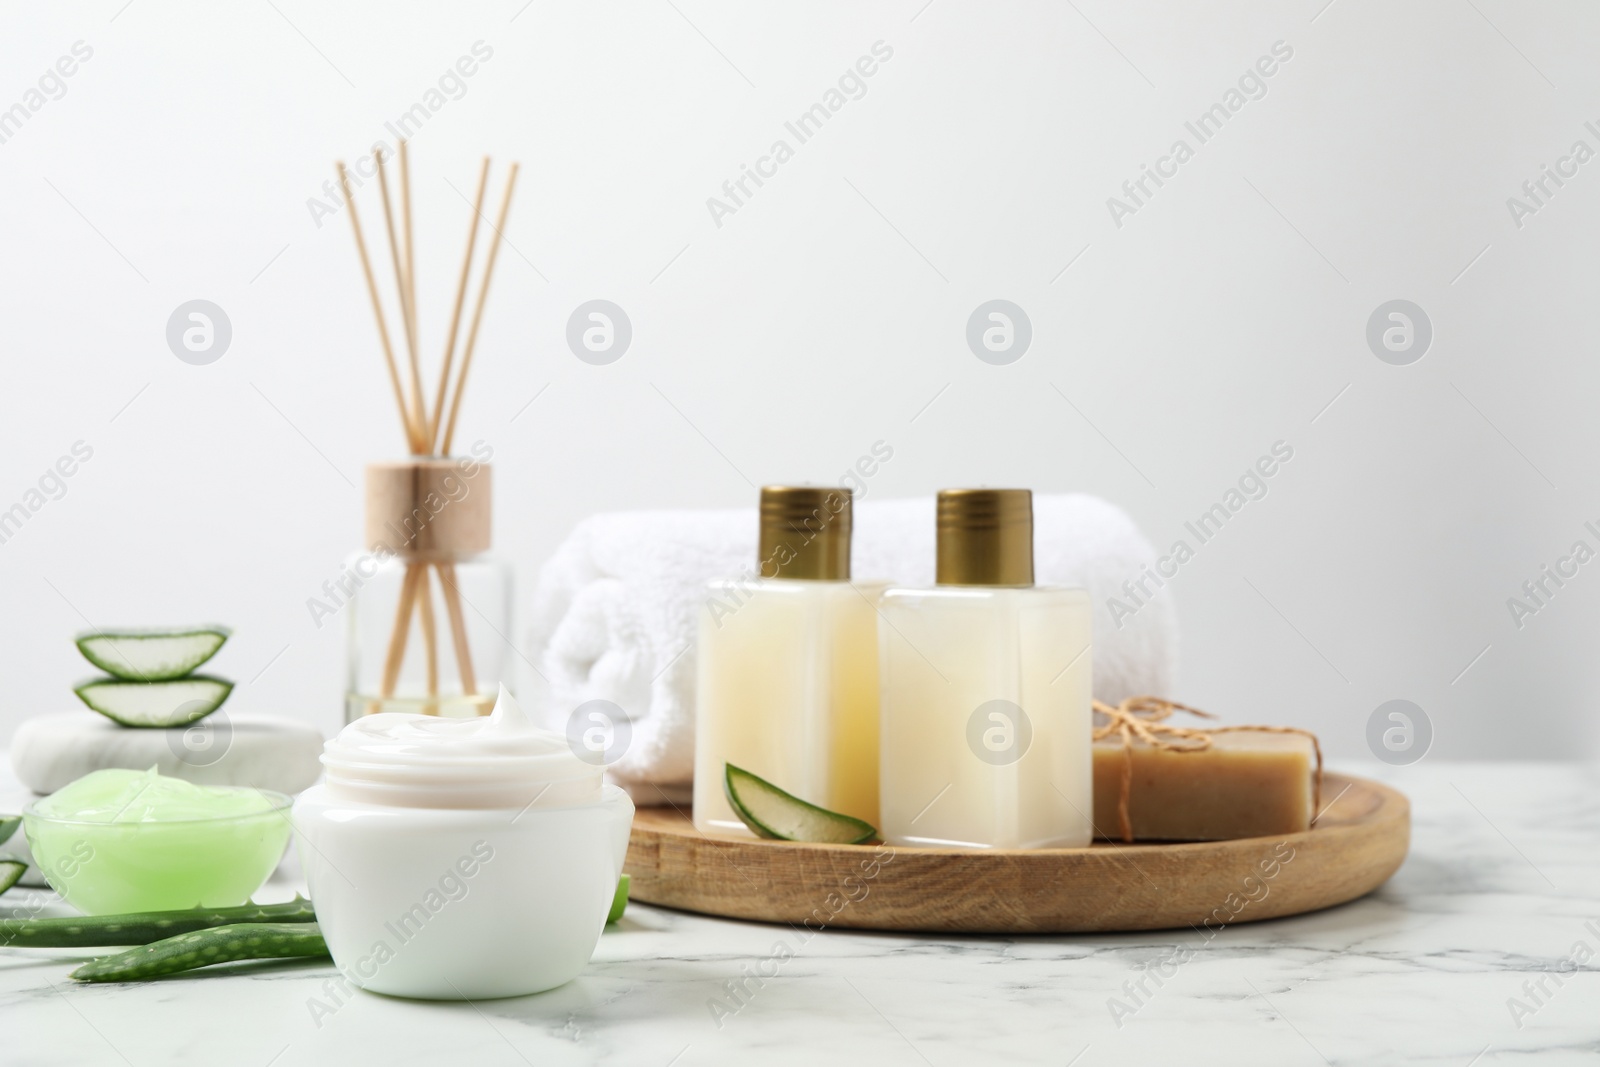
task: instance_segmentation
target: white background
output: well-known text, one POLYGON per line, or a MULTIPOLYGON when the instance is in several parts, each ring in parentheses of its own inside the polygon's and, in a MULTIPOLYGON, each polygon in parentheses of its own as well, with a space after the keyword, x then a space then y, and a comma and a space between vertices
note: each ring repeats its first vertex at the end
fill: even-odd
MULTIPOLYGON (((0 109, 12 105, 80 39, 94 55, 0 150, 0 321, 4 321, 0 510, 14 503, 79 439, 94 457, 0 549, 0 740, 26 716, 75 707, 69 686, 88 671, 69 640, 82 627, 223 620, 237 632, 214 665, 242 682, 229 707, 339 724, 343 627, 314 627, 305 602, 359 542, 362 464, 403 452, 346 219, 311 214, 335 158, 355 159, 480 39, 494 54, 413 139, 424 353, 437 360, 480 155, 524 165, 459 435, 495 448, 497 547, 518 565, 524 604, 537 566, 580 517, 600 509, 745 505, 767 480, 830 481, 881 438, 895 451, 868 491, 885 497, 978 483, 1096 492, 1124 506, 1163 548, 1279 439, 1295 456, 1171 584, 1185 630, 1179 698, 1239 720, 1308 725, 1335 755, 1365 755, 1367 716, 1391 697, 1417 701, 1434 722, 1433 758, 1592 756, 1600 563, 1590 563, 1519 630, 1505 602, 1599 520, 1591 317, 1600 162, 1588 164, 1518 229, 1505 202, 1600 119, 1599 16, 1583 4, 1514 5, 1504 0, 1202 5, 900 3, 761 6, 679 0, 632 4, 319 5, 297 0, 224 4, 10 5, 0 27, 0 109), (880 40, 894 56, 747 204, 716 227, 705 203, 880 40), (1294 49, 1266 86, 1120 229, 1105 201, 1159 156, 1277 40, 1294 49), (1394 297, 1417 301, 1433 320, 1433 347, 1410 367, 1380 363, 1364 341, 1368 315, 1394 297), (981 364, 964 342, 968 315, 991 298, 1014 300, 1032 318, 1033 347, 1010 367, 981 364), (172 309, 195 297, 217 302, 233 322, 232 348, 209 367, 180 363, 164 340, 172 309), (586 366, 565 347, 567 316, 594 297, 626 308, 635 340, 615 365, 586 366)), ((376 243, 372 186, 357 196, 376 243)))

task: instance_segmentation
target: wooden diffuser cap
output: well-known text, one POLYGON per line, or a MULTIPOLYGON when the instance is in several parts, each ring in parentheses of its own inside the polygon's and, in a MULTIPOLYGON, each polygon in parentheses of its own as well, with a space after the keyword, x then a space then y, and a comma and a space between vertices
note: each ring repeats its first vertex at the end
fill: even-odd
POLYGON ((445 458, 441 457, 369 464, 366 469, 366 491, 365 542, 369 550, 422 559, 451 559, 483 553, 490 545, 492 480, 490 465, 468 458, 445 458))

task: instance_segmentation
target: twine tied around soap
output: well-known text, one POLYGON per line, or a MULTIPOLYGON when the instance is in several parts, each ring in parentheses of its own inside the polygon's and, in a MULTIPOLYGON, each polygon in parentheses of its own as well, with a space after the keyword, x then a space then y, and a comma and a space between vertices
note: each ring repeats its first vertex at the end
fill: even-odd
POLYGON ((1323 760, 1317 736, 1310 731, 1294 727, 1261 725, 1222 725, 1201 729, 1171 725, 1165 722, 1177 710, 1208 719, 1217 719, 1215 715, 1181 703, 1149 695, 1130 696, 1114 707, 1097 700, 1092 701, 1093 711, 1107 720, 1093 729, 1092 740, 1097 741, 1116 735, 1121 737, 1124 757, 1118 804, 1119 829, 1123 843, 1132 843, 1134 839, 1130 812, 1133 766, 1133 746, 1136 738, 1150 747, 1176 753, 1203 752, 1213 746, 1215 734, 1247 731, 1294 734, 1310 738, 1316 759, 1313 800, 1313 821, 1320 805, 1323 769, 1323 760))

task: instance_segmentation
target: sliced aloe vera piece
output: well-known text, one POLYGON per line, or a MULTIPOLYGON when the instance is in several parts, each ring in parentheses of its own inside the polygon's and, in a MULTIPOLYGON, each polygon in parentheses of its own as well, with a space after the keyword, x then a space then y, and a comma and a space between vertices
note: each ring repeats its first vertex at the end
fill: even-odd
POLYGON ((15 885, 22 877, 28 866, 25 862, 14 860, 0 860, 0 895, 15 885))
POLYGON ((111 632, 99 631, 80 635, 76 640, 79 650, 91 663, 119 679, 146 682, 178 679, 190 674, 214 655, 230 636, 230 631, 219 626, 179 630, 136 630, 111 632))
POLYGON ((81 982, 118 982, 142 980, 233 961, 325 957, 329 952, 316 922, 290 923, 250 923, 215 927, 181 934, 86 963, 70 973, 69 977, 81 982))
POLYGON ((620 876, 606 921, 607 924, 616 922, 623 916, 628 902, 631 878, 629 874, 624 873, 620 876))
POLYGON ((864 821, 815 806, 732 764, 725 764, 724 789, 733 810, 748 827, 759 836, 783 840, 822 843, 859 844, 876 838, 877 830, 864 821))
POLYGON ((159 682, 138 682, 98 679, 79 685, 74 691, 86 705, 123 726, 136 727, 176 727, 195 722, 216 710, 229 696, 234 683, 213 676, 194 675, 178 680, 159 682))
POLYGON ((20 815, 0 815, 0 844, 6 842, 16 831, 20 827, 22 820, 20 815))

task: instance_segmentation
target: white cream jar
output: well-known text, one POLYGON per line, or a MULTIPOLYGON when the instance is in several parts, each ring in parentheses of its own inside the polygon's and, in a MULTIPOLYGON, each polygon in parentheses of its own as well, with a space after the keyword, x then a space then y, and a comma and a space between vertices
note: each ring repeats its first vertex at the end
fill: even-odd
POLYGON ((298 849, 320 926, 337 967, 351 983, 375 992, 428 999, 474 999, 523 995, 552 988, 573 979, 587 963, 602 931, 627 848, 634 806, 622 790, 603 783, 603 768, 578 759, 562 736, 532 726, 503 686, 490 716, 466 720, 397 713, 372 714, 350 724, 324 748, 325 781, 301 794, 292 809, 298 849))

